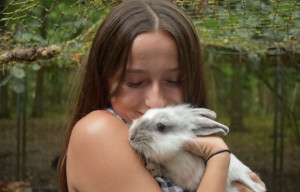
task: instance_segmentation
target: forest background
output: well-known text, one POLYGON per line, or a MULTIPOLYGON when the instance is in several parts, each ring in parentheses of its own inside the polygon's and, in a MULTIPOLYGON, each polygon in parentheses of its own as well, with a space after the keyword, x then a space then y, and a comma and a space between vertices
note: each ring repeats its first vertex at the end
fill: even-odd
MULTIPOLYGON (((270 191, 300 191, 299 181, 300 177, 300 134, 299 115, 300 93, 299 89, 300 77, 300 0, 294 0, 188 0, 174 0, 192 19, 199 34, 203 48, 211 109, 217 112, 219 121, 230 126, 230 134, 224 138, 234 153, 255 171, 259 173, 270 191)), ((57 191, 55 163, 60 150, 67 121, 67 105, 68 91, 77 70, 86 56, 97 28, 106 14, 121 1, 113 0, 55 0, 51 1, 33 0, 0 0, 0 115, 0 186, 14 181, 26 181, 34 191, 57 191)))

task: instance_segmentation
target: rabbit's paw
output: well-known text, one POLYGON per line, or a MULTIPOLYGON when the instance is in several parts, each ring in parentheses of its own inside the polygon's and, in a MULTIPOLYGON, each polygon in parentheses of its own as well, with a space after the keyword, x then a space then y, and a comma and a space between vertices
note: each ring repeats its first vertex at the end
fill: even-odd
POLYGON ((163 172, 162 168, 163 169, 161 165, 157 163, 153 162, 148 162, 146 165, 146 169, 149 171, 152 176, 162 176, 162 170, 163 172))

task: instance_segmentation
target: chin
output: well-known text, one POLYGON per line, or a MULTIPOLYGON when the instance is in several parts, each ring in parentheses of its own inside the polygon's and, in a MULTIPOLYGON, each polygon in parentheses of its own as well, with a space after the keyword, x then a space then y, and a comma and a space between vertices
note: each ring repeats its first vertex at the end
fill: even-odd
POLYGON ((130 118, 131 122, 132 124, 132 121, 142 116, 144 113, 139 112, 135 112, 132 116, 131 120, 130 118))

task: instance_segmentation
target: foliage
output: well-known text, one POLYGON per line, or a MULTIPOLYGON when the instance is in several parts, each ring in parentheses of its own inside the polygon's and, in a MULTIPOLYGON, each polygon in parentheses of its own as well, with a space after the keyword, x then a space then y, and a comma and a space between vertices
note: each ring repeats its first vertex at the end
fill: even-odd
POLYGON ((105 5, 100 1, 86 1, 76 0, 60 1, 56 0, 52 1, 30 0, 25 1, 15 0, 10 0, 1 13, 0 20, 5 23, 3 27, 0 30, 1 35, 0 40, 5 43, 0 47, 0 51, 38 46, 49 46, 53 44, 60 46, 63 50, 61 57, 68 59, 67 65, 70 67, 76 67, 76 66, 70 57, 71 54, 77 54, 84 55, 86 52, 96 28, 97 21, 111 8, 107 2, 105 5))
MULTIPOLYGON (((234 50, 265 54, 268 48, 273 47, 283 47, 287 50, 296 53, 300 53, 300 2, 297 0, 281 1, 275 0, 206 0, 173 0, 173 2, 181 7, 189 14, 193 21, 204 45, 211 45, 234 50)), ((47 46, 53 44, 57 44, 61 46, 70 53, 85 53, 89 45, 99 21, 113 7, 121 1, 113 0, 97 0, 93 1, 83 0, 53 1, 31 0, 24 1, 20 0, 7 0, 0 21, 5 23, 4 27, 0 32, 5 30, 5 36, 1 38, 5 44, 15 47, 27 47, 35 44, 47 46), (47 39, 43 38, 40 32, 44 28, 47 35, 47 39)))
MULTIPOLYGON (((273 47, 283 47, 287 50, 293 52, 300 53, 299 45, 300 35, 300 2, 296 0, 285 1, 269 0, 255 0, 251 1, 243 0, 236 0, 232 1, 225 0, 221 1, 196 1, 193 3, 189 3, 187 10, 192 17, 203 43, 206 45, 211 45, 239 51, 254 52, 254 53, 265 54, 268 48, 273 47)), ((185 1, 179 1, 184 5, 185 1)))
POLYGON ((10 63, 1 67, 2 74, 8 71, 8 77, 1 82, 0 85, 7 84, 9 79, 10 87, 18 93, 24 91, 24 80, 21 78, 12 78, 11 72, 17 69, 24 72, 29 70, 33 72, 38 70, 42 67, 48 67, 52 65, 56 65, 56 69, 76 68, 80 62, 81 57, 86 54, 97 25, 97 21, 107 12, 113 4, 108 2, 94 1, 89 2, 83 1, 60 1, 56 0, 52 1, 30 0, 25 1, 17 0, 6 1, 6 5, 0 15, 0 21, 5 23, 0 28, 0 41, 5 42, 0 47, 0 53, 4 51, 15 49, 19 49, 36 46, 42 47, 46 47, 54 44, 60 46, 63 51, 57 58, 30 63, 10 63))
MULTIPOLYGON (((271 54, 278 54, 282 52, 284 67, 280 66, 285 72, 286 93, 287 125, 292 128, 300 141, 300 132, 299 123, 296 119, 300 112, 296 106, 299 105, 299 82, 300 28, 300 0, 291 0, 285 1, 271 0, 173 0, 171 1, 180 6, 192 19, 199 34, 204 50, 210 56, 210 61, 206 63, 214 75, 211 79, 215 82, 215 97, 222 102, 222 98, 230 98, 230 83, 233 76, 239 74, 242 79, 243 96, 248 101, 243 103, 243 108, 247 113, 266 114, 273 110, 274 78, 274 61, 269 58, 271 54), (239 61, 231 57, 241 58, 240 67, 237 74, 231 64, 239 61)), ((95 33, 104 16, 122 0, 55 0, 51 1, 35 0, 5 0, 4 8, 0 10, 0 41, 3 42, 0 47, 0 53, 4 51, 39 46, 44 47, 56 45, 61 47, 62 52, 58 57, 31 63, 16 63, 2 64, 0 72, 9 74, 0 83, 2 85, 9 83, 15 92, 22 92, 24 81, 14 71, 24 71, 26 76, 43 68, 47 68, 47 86, 53 88, 55 83, 66 82, 68 76, 72 70, 77 68, 83 58, 87 53, 95 33)), ((219 108, 224 108, 224 112, 229 113, 227 103, 223 103, 219 108)), ((35 86, 33 75, 29 79, 29 87, 35 86)), ((36 93, 29 93, 30 97, 34 98, 36 93)))

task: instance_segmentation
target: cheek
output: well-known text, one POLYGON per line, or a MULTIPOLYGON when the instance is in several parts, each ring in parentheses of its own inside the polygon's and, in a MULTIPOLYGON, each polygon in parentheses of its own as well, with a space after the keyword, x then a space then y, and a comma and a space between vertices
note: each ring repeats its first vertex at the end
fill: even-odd
POLYGON ((183 97, 182 88, 176 88, 178 89, 174 89, 170 91, 168 91, 168 97, 171 102, 175 104, 178 104, 183 103, 183 97))
POLYGON ((176 100, 178 103, 183 103, 183 95, 181 89, 179 93, 178 91, 178 94, 176 100))
POLYGON ((121 85, 120 89, 118 93, 118 94, 111 98, 111 105, 112 103, 113 107, 115 106, 125 108, 131 108, 137 104, 138 103, 139 103, 141 97, 141 93, 139 91, 133 90, 129 88, 128 89, 125 85, 121 85))
POLYGON ((137 118, 141 116, 139 115, 141 114, 137 113, 142 107, 142 100, 140 95, 141 94, 136 92, 131 90, 131 91, 121 86, 120 90, 117 95, 114 96, 110 99, 112 107, 118 115, 120 115, 126 122, 131 123, 132 123, 132 120, 137 118))
POLYGON ((128 98, 128 95, 124 94, 122 90, 122 88, 116 95, 111 98, 111 103, 113 108, 122 107, 122 108, 126 108, 128 107, 127 105, 129 104, 128 100, 127 96, 128 98))
POLYGON ((122 103, 121 100, 122 99, 117 96, 114 96, 110 99, 112 107, 115 108, 115 106, 118 106, 120 102, 121 103, 122 103))

